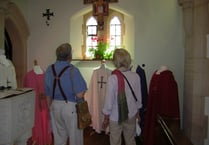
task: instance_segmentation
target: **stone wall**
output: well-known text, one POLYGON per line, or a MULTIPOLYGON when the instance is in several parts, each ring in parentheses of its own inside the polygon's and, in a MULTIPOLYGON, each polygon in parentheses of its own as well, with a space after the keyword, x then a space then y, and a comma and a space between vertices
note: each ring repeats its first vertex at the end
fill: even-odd
POLYGON ((205 96, 209 95, 209 61, 206 55, 207 44, 206 37, 209 32, 209 22, 208 4, 208 0, 179 0, 179 2, 182 7, 184 15, 185 41, 185 79, 184 86, 183 121, 183 129, 187 136, 190 138, 194 145, 203 145, 206 137, 207 131, 207 118, 204 114, 204 108, 205 96))

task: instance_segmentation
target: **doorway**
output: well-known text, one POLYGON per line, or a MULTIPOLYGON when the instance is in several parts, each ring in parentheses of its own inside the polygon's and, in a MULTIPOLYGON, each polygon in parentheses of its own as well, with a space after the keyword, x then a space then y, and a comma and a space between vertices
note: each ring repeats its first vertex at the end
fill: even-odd
POLYGON ((13 63, 15 68, 17 81, 17 85, 18 87, 22 87, 23 85, 24 76, 27 71, 27 40, 29 35, 29 31, 28 26, 21 12, 15 4, 11 2, 8 2, 7 5, 5 12, 6 11, 4 18, 5 22, 5 44, 6 42, 5 50, 7 57, 12 60, 13 63), (6 48, 9 47, 11 48, 6 48))

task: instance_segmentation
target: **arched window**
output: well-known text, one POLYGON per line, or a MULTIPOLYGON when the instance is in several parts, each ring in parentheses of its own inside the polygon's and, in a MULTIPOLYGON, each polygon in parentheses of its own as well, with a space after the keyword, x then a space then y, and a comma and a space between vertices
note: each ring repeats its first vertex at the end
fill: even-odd
POLYGON ((92 16, 87 20, 86 27, 86 51, 87 49, 86 54, 86 56, 89 57, 91 56, 88 50, 91 48, 95 48, 97 45, 97 23, 96 19, 92 16))
POLYGON ((110 39, 109 44, 110 42, 110 48, 113 49, 118 48, 116 47, 120 48, 122 44, 121 43, 121 25, 120 21, 117 16, 115 16, 111 19, 110 24, 110 33, 109 31, 110 35, 110 39))
POLYGON ((120 12, 113 10, 110 9, 109 11, 109 15, 104 17, 103 20, 104 21, 103 24, 102 29, 99 29, 99 26, 96 17, 92 16, 92 13, 90 12, 84 15, 84 21, 85 27, 84 32, 85 36, 83 37, 84 39, 85 44, 83 44, 85 52, 85 54, 84 58, 87 59, 92 59, 94 56, 90 52, 90 50, 98 48, 99 46, 108 46, 107 50, 107 54, 108 53, 112 52, 115 48, 122 47, 123 45, 123 40, 122 38, 124 34, 123 32, 124 28, 123 14, 120 13, 120 12))

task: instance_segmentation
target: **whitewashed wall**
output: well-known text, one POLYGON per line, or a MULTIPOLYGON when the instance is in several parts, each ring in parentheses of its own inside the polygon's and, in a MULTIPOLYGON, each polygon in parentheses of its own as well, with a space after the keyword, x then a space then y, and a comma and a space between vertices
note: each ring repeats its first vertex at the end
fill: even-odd
MULTIPOLYGON (((167 65, 173 72, 178 84, 181 110, 182 113, 183 95, 184 65, 184 36, 182 20, 182 13, 177 0, 119 0, 119 3, 110 5, 110 8, 117 9, 126 14, 125 20, 126 30, 125 44, 127 44, 126 48, 129 49, 132 55, 134 64, 146 64, 145 69, 147 76, 148 85, 153 72, 162 65, 167 65)), ((83 5, 83 0, 64 0, 60 1, 54 0, 27 0, 27 11, 26 8, 26 0, 18 1, 20 0, 14 0, 23 10, 28 19, 27 19, 30 31, 30 36, 28 42, 28 69, 31 69, 33 65, 33 61, 35 58, 44 70, 47 66, 55 61, 55 50, 58 45, 64 42, 69 42, 73 45, 75 58, 78 54, 79 56, 82 42, 81 24, 82 26, 82 13, 91 9, 91 5, 83 5), (50 25, 48 27, 45 22, 46 18, 42 17, 42 13, 49 7, 54 13, 54 17, 49 21, 50 25)), ((81 62, 74 62, 74 64, 78 66, 86 79, 87 83, 89 83, 89 79, 91 75, 92 69, 98 66, 98 63, 83 63, 81 66, 81 62)))

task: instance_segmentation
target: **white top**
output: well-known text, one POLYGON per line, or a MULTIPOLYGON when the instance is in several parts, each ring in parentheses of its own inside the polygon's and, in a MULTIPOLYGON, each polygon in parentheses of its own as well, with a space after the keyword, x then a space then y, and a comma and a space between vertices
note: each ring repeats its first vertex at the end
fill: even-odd
POLYGON ((39 65, 35 65, 33 68, 33 71, 37 74, 43 74, 43 71, 39 65))
POLYGON ((14 89, 18 88, 17 87, 16 74, 15 68, 13 64, 10 60, 6 59, 6 56, 4 55, 0 55, 0 86, 2 86, 6 87, 11 86, 13 90, 14 89))
POLYGON ((0 55, 0 64, 4 65, 5 67, 9 67, 11 64, 9 60, 7 59, 5 55, 0 55))
MULTIPOLYGON (((132 118, 137 113, 138 109, 142 107, 142 102, 141 89, 140 78, 138 74, 134 72, 128 71, 122 73, 126 76, 126 77, 131 85, 132 88, 137 98, 137 101, 135 101, 134 96, 133 96, 129 86, 124 78, 125 84, 125 89, 128 106, 129 114, 128 113, 129 118, 132 118)), ((110 120, 114 121, 118 121, 118 103, 117 99, 118 95, 118 83, 117 76, 115 75, 111 75, 108 79, 105 100, 104 104, 103 113, 110 116, 110 120)))
POLYGON ((0 55, 4 55, 5 54, 5 50, 4 49, 0 49, 0 55))

